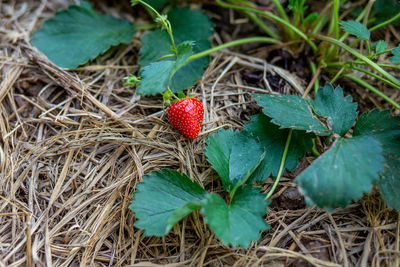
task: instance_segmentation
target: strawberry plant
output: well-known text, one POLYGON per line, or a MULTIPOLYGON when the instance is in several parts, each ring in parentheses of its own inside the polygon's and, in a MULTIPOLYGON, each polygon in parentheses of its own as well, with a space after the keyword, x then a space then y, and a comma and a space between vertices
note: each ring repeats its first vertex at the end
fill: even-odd
POLYGON ((139 184, 130 208, 135 212, 137 219, 136 227, 145 229, 145 234, 160 236, 167 234, 174 224, 193 211, 200 210, 204 215, 205 221, 220 239, 227 245, 247 247, 251 241, 258 240, 259 232, 269 228, 261 218, 267 213, 267 200, 273 193, 285 169, 292 170, 297 167, 299 159, 312 149, 314 138, 325 138, 328 149, 295 179, 306 199, 306 203, 330 210, 337 207, 345 207, 352 201, 360 199, 364 193, 369 193, 376 184, 389 207, 400 210, 400 204, 394 189, 399 187, 400 129, 400 117, 390 117, 388 111, 373 110, 369 113, 361 115, 354 127, 352 137, 348 136, 357 116, 357 105, 350 96, 344 97, 341 87, 334 88, 329 84, 318 90, 315 100, 307 100, 298 96, 258 94, 252 95, 263 109, 261 114, 255 115, 251 121, 246 123, 242 131, 221 130, 208 138, 205 153, 208 161, 219 175, 223 187, 230 197, 227 203, 219 194, 206 192, 201 186, 184 175, 172 170, 155 171, 143 177, 143 183, 139 184), (274 185, 265 196, 252 184, 263 181, 271 176, 276 177, 274 185))
POLYGON ((164 102, 168 107, 168 118, 173 127, 192 140, 199 135, 204 111, 201 102, 193 96, 186 97, 183 91, 191 88, 196 80, 200 79, 209 63, 209 55, 224 48, 254 42, 282 45, 286 42, 292 53, 311 52, 310 71, 314 77, 303 97, 295 95, 263 94, 252 95, 262 109, 261 113, 253 116, 240 131, 220 130, 206 140, 205 155, 208 162, 219 176, 224 191, 220 194, 208 192, 191 177, 173 170, 154 171, 143 176, 143 182, 139 183, 130 207, 137 219, 135 226, 144 230, 145 235, 163 236, 167 234, 177 222, 192 212, 199 211, 204 215, 204 220, 225 245, 246 247, 260 237, 260 232, 269 229, 264 219, 269 201, 285 171, 296 170, 299 160, 311 152, 317 157, 295 180, 309 205, 315 205, 328 210, 346 206, 352 201, 356 201, 376 186, 389 207, 400 211, 400 202, 396 196, 400 187, 400 117, 390 117, 390 111, 373 110, 360 116, 351 96, 345 97, 341 88, 331 86, 341 77, 355 82, 376 94, 398 110, 400 105, 384 93, 365 81, 360 74, 377 79, 395 90, 400 90, 400 81, 387 70, 400 68, 400 47, 389 48, 384 40, 371 41, 371 32, 399 20, 398 14, 373 26, 368 24, 369 5, 354 19, 339 21, 340 1, 335 0, 321 14, 308 13, 305 0, 290 0, 288 8, 293 15, 291 20, 279 1, 273 0, 277 13, 267 10, 248 0, 215 0, 222 7, 243 12, 269 36, 243 38, 213 47, 208 39, 213 33, 213 22, 201 11, 185 7, 162 9, 169 2, 165 0, 151 1, 137 0, 131 2, 136 8, 140 5, 146 9, 156 24, 134 26, 128 22, 96 13, 87 2, 71 6, 68 10, 57 13, 56 17, 45 22, 43 28, 35 33, 32 43, 58 65, 65 68, 75 68, 107 50, 110 46, 130 42, 135 30, 150 29, 142 38, 139 62, 140 66, 139 77, 133 74, 125 78, 125 86, 135 87, 138 94, 148 96, 162 94, 164 102), (273 186, 266 192, 255 186, 271 177, 275 178, 273 186), (318 77, 324 72, 332 76, 331 84, 320 87, 318 77), (282 34, 278 34, 261 19, 266 18, 280 25, 282 34), (389 64, 380 63, 379 56, 384 54, 391 55, 389 64), (314 85, 314 99, 305 99, 314 85))
POLYGON ((262 145, 254 138, 238 131, 234 132, 230 130, 221 130, 207 140, 206 153, 207 159, 220 176, 224 188, 229 194, 229 203, 221 195, 214 193, 208 193, 197 183, 192 181, 189 177, 174 170, 155 171, 143 177, 143 183, 138 184, 138 190, 134 194, 134 199, 130 207, 135 213, 137 220, 136 227, 145 229, 145 235, 151 235, 162 236, 168 234, 174 224, 193 211, 200 210, 204 215, 205 220, 218 237, 227 245, 247 247, 251 241, 256 240, 260 237, 260 232, 269 228, 263 218, 266 212, 266 207, 268 202, 258 188, 251 187, 247 181, 260 163, 265 154, 262 145))
MULTIPOLYGON (((258 102, 263 108, 263 114, 270 118, 272 123, 276 124, 283 128, 290 129, 287 139, 290 143, 290 136, 298 130, 305 131, 328 139, 330 148, 317 159, 295 179, 306 198, 306 202, 310 205, 316 204, 320 207, 330 209, 337 207, 345 207, 350 201, 359 199, 365 193, 370 191, 373 184, 377 185, 389 207, 399 209, 400 202, 393 196, 392 186, 398 185, 399 181, 400 129, 400 117, 391 117, 388 111, 373 110, 369 113, 361 115, 355 124, 352 137, 346 137, 357 116, 357 104, 352 102, 351 96, 344 97, 341 87, 334 88, 328 84, 318 90, 315 100, 306 100, 298 96, 278 95, 254 95, 258 102), (319 118, 325 118, 325 122, 319 118)), ((282 162, 286 160, 284 155, 282 162)))

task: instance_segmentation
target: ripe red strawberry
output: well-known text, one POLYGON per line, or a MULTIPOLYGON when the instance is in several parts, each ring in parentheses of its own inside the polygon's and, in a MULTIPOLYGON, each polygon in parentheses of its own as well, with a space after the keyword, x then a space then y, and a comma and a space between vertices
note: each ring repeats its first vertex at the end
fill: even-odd
POLYGON ((182 99, 176 102, 171 104, 168 109, 168 118, 173 127, 180 131, 184 135, 192 140, 198 136, 203 120, 204 110, 202 103, 195 97, 187 97, 189 98, 182 99))

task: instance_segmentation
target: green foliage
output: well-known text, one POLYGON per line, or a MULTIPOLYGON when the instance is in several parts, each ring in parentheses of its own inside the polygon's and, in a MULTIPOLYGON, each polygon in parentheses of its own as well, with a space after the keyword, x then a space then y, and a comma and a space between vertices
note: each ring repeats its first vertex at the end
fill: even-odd
MULTIPOLYGON (((288 0, 288 8, 294 13, 289 16, 287 11, 278 0, 271 1, 278 13, 260 10, 250 0, 230 1, 216 0, 217 4, 225 8, 239 11, 244 13, 269 35, 284 42, 293 43, 287 46, 295 57, 310 53, 309 47, 314 55, 311 59, 309 71, 320 77, 323 73, 332 75, 334 82, 339 78, 344 77, 355 82, 371 91, 398 109, 400 109, 398 104, 377 88, 357 76, 355 72, 360 71, 389 85, 398 89, 400 81, 387 72, 385 68, 396 68, 392 66, 383 66, 373 61, 377 58, 371 51, 370 32, 400 19, 400 11, 384 17, 386 21, 369 29, 358 21, 369 19, 366 23, 374 23, 376 18, 370 11, 371 5, 365 5, 356 12, 340 14, 343 9, 344 1, 333 1, 333 4, 324 3, 325 7, 319 14, 310 13, 304 18, 306 8, 304 0, 288 0), (259 20, 257 16, 263 16, 274 22, 281 29, 280 37, 276 36, 268 25, 259 20), (367 42, 355 42, 348 44, 351 39, 347 40, 350 33, 367 42), (341 34, 339 30, 340 24, 347 33, 341 34), (347 17, 356 16, 355 20, 347 20, 347 17), (346 21, 339 22, 340 17, 344 17, 346 21)), ((373 46, 377 49, 375 54, 389 52, 384 48, 386 44, 382 41, 373 46)), ((379 6, 384 7, 386 2, 390 2, 397 7, 397 0, 377 0, 379 6)), ((399 62, 398 57, 393 57, 393 62, 399 62)), ((315 84, 319 83, 317 78, 315 84)))
MULTIPOLYGON (((276 173, 283 157, 285 169, 294 169, 299 159, 312 147, 311 135, 299 130, 292 130, 292 141, 286 157, 282 155, 290 131, 272 123, 272 119, 263 114, 259 114, 246 124, 243 132, 233 132, 229 130, 221 130, 207 139, 206 153, 207 159, 220 176, 224 189, 230 193, 230 203, 226 203, 220 195, 207 193, 197 184, 192 182, 189 178, 174 171, 154 172, 144 178, 145 182, 139 186, 131 207, 135 212, 138 219, 137 226, 146 229, 146 234, 161 235, 168 233, 174 223, 193 211, 200 209, 205 216, 205 220, 218 237, 227 245, 247 247, 251 241, 259 239, 261 232, 269 227, 262 218, 266 211, 267 202, 259 190, 251 187, 251 183, 264 180, 272 173, 276 173), (162 200, 169 204, 157 204, 162 200), (155 199, 155 204, 147 204, 155 199), (264 148, 267 154, 264 159, 264 148), (187 193, 192 196, 186 198, 187 193)), ((332 131, 332 138, 337 138, 331 147, 298 176, 296 180, 305 196, 307 204, 321 207, 329 210, 338 207, 344 207, 371 190, 373 183, 377 184, 389 206, 398 209, 400 204, 397 197, 396 190, 400 184, 399 174, 400 170, 400 117, 389 117, 389 111, 380 112, 376 110, 361 116, 354 129, 354 137, 350 138, 338 137, 334 133, 344 135, 353 124, 356 114, 356 105, 350 97, 344 97, 340 87, 334 89, 330 84, 318 90, 317 99, 304 102, 301 98, 272 97, 274 105, 267 105, 271 110, 280 109, 290 100, 290 105, 307 104, 311 112, 326 117, 332 131)), ((275 111, 271 113, 281 122, 281 116, 275 111)), ((272 99, 260 97, 260 102, 272 99)))
POLYGON ((205 154, 208 160, 219 175, 221 179, 224 189, 229 192, 235 191, 240 186, 244 184, 260 163, 264 156, 264 151, 260 143, 253 138, 238 131, 234 132, 230 130, 221 130, 218 132, 213 134, 207 141, 206 151, 205 154))
POLYGON ((343 137, 353 124, 357 116, 357 103, 353 103, 351 95, 344 98, 342 88, 338 86, 335 90, 330 84, 328 84, 318 90, 315 100, 311 102, 314 112, 320 116, 328 119, 328 125, 329 129, 343 137))
MULTIPOLYGON (((324 136, 326 144, 335 139, 332 146, 311 164, 296 180, 305 194, 307 202, 329 209, 346 206, 350 201, 358 199, 376 183, 389 207, 400 210, 400 203, 397 190, 400 186, 400 117, 389 117, 389 112, 375 110, 361 116, 355 126, 352 138, 343 138, 353 125, 357 115, 357 105, 350 96, 344 97, 341 87, 334 88, 329 84, 318 90, 314 101, 291 95, 254 95, 263 111, 246 124, 243 131, 221 130, 208 138, 205 155, 220 177, 224 188, 229 194, 228 204, 220 195, 207 193, 200 185, 184 175, 172 170, 155 171, 143 177, 143 182, 139 183, 130 208, 134 211, 137 219, 135 226, 145 230, 145 235, 163 236, 169 232, 175 223, 194 211, 201 210, 205 216, 205 221, 225 245, 248 247, 251 241, 260 239, 260 232, 269 228, 263 219, 268 202, 258 189, 250 187, 255 182, 262 182, 270 176, 278 176, 267 198, 273 193, 284 170, 295 170, 299 161, 312 148, 314 135, 324 136)), ((212 48, 208 39, 213 33, 213 24, 203 12, 185 7, 173 9, 162 15, 155 11, 165 6, 168 0, 136 0, 131 3, 145 5, 161 29, 144 34, 140 52, 141 80, 136 92, 143 95, 153 95, 167 91, 163 96, 166 100, 174 92, 179 92, 193 85, 194 81, 201 78, 210 58, 191 55, 212 48)), ((268 11, 256 9, 251 1, 241 0, 216 3, 243 11, 266 32, 278 39, 272 30, 258 16, 264 16, 279 23, 286 32, 282 35, 293 39, 289 48, 295 52, 302 51, 307 43, 320 60, 319 71, 330 66, 341 67, 335 81, 344 70, 357 66, 370 66, 387 79, 381 81, 398 86, 400 82, 372 61, 377 54, 386 53, 387 44, 382 40, 370 45, 370 32, 367 27, 357 21, 341 21, 343 30, 367 42, 368 54, 364 56, 343 41, 347 34, 340 37, 338 24, 340 1, 334 1, 331 26, 325 27, 329 20, 328 12, 319 17, 317 13, 310 13, 304 20, 305 0, 289 0, 289 7, 293 12, 293 19, 289 20, 279 1, 273 1, 278 10, 280 17, 268 11), (336 62, 340 57, 337 46, 358 58, 354 61, 336 62), (329 36, 334 32, 335 39, 319 34, 327 28, 329 36), (314 40, 331 43, 317 46, 314 40), (299 36, 306 42, 298 42, 299 36), (375 56, 370 50, 375 48, 375 56), (242 4, 235 7, 235 2, 242 4)), ((58 65, 65 68, 74 68, 104 52, 111 46, 132 41, 134 26, 127 21, 96 13, 88 2, 82 2, 80 6, 72 5, 67 10, 56 13, 56 17, 45 22, 42 29, 35 33, 32 43, 58 65)), ((387 14, 400 7, 395 0, 377 0, 373 8, 387 14), (385 4, 392 6, 392 10, 386 10, 385 4)), ((256 40, 264 38, 258 37, 233 41, 208 52, 256 40)), ((124 86, 134 86, 140 81, 135 75, 125 77, 124 86)), ((390 59, 393 64, 400 64, 400 47, 392 50, 393 55, 390 59)), ((155 26, 143 25, 142 29, 155 26)), ((268 37, 268 43, 276 43, 268 37)))
POLYGON ((267 230, 268 226, 264 221, 263 217, 267 211, 266 206, 268 205, 268 201, 264 200, 264 195, 259 193, 259 189, 248 187, 238 188, 238 190, 229 206, 218 194, 209 194, 206 198, 202 210, 205 216, 205 220, 218 237, 220 238, 225 245, 248 247, 251 241, 260 239, 260 231, 267 230))
POLYGON ((293 12, 293 20, 292 20, 294 25, 302 27, 301 26, 301 24, 304 20, 304 22, 308 21, 309 24, 313 19, 314 19, 312 14, 309 15, 305 21, 304 19, 304 12, 307 10, 308 6, 305 6, 305 0, 289 0, 288 8, 293 12))
POLYGON ((253 95, 256 99, 259 105, 263 107, 263 113, 272 118, 271 122, 276 124, 283 128, 290 128, 300 130, 304 130, 308 132, 313 132, 319 135, 328 135, 333 132, 343 136, 351 127, 357 115, 357 104, 352 102, 351 96, 344 97, 342 89, 338 86, 335 90, 329 83, 318 90, 315 100, 307 100, 295 95, 279 95, 257 94, 253 95), (326 117, 328 120, 326 127, 314 114, 314 113, 322 117, 326 117))
MULTIPOLYGON (((142 47, 140 50, 140 55, 139 62, 142 68, 157 60, 166 55, 172 53, 171 48, 171 43, 170 39, 168 35, 165 31, 161 30, 154 30, 156 31, 151 31, 143 35, 141 41, 142 47), (156 47, 158 49, 153 49, 156 47)), ((188 40, 186 39, 181 41, 188 40)), ((176 42, 177 41, 175 37, 176 42)))
MULTIPOLYGON (((267 116, 263 114, 252 116, 251 122, 245 124, 244 132, 257 138, 266 151, 266 155, 263 159, 260 164, 251 176, 250 180, 253 181, 262 182, 272 175, 272 176, 276 177, 279 169, 285 146, 285 145, 289 130, 287 129, 280 129, 278 125, 273 124, 267 116)), ((284 166, 287 170, 292 171, 297 167, 299 159, 305 156, 306 152, 310 151, 313 145, 312 139, 312 135, 308 134, 303 131, 294 130, 292 135, 292 139, 284 166)))
POLYGON ((160 93, 164 91, 168 88, 175 64, 175 61, 163 61, 159 62, 155 62, 145 67, 141 71, 141 81, 137 89, 137 93, 144 95, 154 95, 160 93))
POLYGON ((305 22, 310 24, 317 20, 319 15, 318 14, 317 12, 313 12, 309 14, 304 18, 304 22, 305 22))
POLYGON ((310 101, 295 95, 283 95, 261 94, 253 94, 259 105, 263 107, 263 113, 271 118, 272 118, 271 122, 278 125, 282 128, 290 128, 298 130, 303 130, 309 132, 313 132, 319 135, 329 135, 330 131, 319 121, 317 117, 313 115, 310 101))
POLYGON ((380 40, 376 42, 374 42, 371 46, 371 48, 375 48, 376 53, 378 54, 383 52, 387 47, 387 43, 385 41, 381 40, 380 40))
MULTIPOLYGON (((193 49, 195 53, 211 48, 211 43, 207 40, 213 33, 212 29, 213 25, 208 16, 198 10, 191 10, 187 8, 177 8, 170 11, 167 15, 173 29, 174 40, 178 43, 190 40, 195 42, 193 49)), ((156 61, 166 55, 171 54, 171 42, 167 32, 160 30, 156 30, 143 35, 142 40, 142 47, 140 51, 140 56, 139 63, 143 68, 156 61)), ((170 82, 170 87, 173 92, 178 92, 192 86, 194 82, 200 78, 204 72, 204 68, 209 65, 209 58, 205 57, 191 62, 177 71, 170 82)), ((167 88, 160 88, 159 92, 165 91, 167 88)), ((147 91, 142 91, 141 94, 147 94, 147 91)), ((170 60, 169 57, 163 60, 170 60)))
POLYGON ((133 35, 133 25, 126 20, 119 20, 110 16, 97 14, 88 2, 82 1, 79 5, 72 5, 66 10, 56 13, 55 18, 49 19, 43 24, 43 28, 35 32, 34 36, 31 43, 35 46, 57 65, 63 68, 74 68, 94 58, 107 50, 111 47, 122 43, 127 43, 131 42, 133 35))
MULTIPOLYGON (((270 175, 273 170, 277 170, 280 164, 288 133, 288 129, 281 129, 271 123, 277 124, 282 128, 298 129, 293 134, 292 141, 285 160, 285 169, 291 161, 293 169, 297 164, 297 160, 305 154, 310 148, 310 137, 300 130, 310 129, 308 123, 315 126, 322 116, 326 119, 331 138, 336 138, 333 133, 337 134, 338 138, 330 149, 311 164, 296 180, 300 185, 308 204, 316 204, 320 207, 331 209, 339 206, 344 208, 350 201, 359 199, 363 193, 370 191, 372 184, 377 181, 379 173, 383 168, 382 145, 386 161, 384 171, 381 175, 378 185, 390 207, 400 207, 392 188, 399 184, 400 135, 399 120, 395 118, 390 118, 388 113, 374 111, 367 115, 363 115, 357 123, 354 132, 354 137, 349 139, 343 137, 353 125, 357 115, 357 104, 352 102, 351 96, 344 97, 341 87, 335 89, 329 83, 318 90, 315 100, 306 100, 296 96, 276 95, 254 95, 260 105, 264 108, 263 112, 271 118, 261 115, 253 118, 251 122, 245 125, 245 132, 257 137, 266 150, 266 156, 253 174, 252 180, 261 181, 270 175)), ((326 135, 325 132, 310 130, 318 135, 326 135)))
MULTIPOLYGON (((374 5, 373 3, 372 10, 375 15, 376 15, 377 19, 377 23, 380 23, 387 20, 389 18, 393 17, 398 14, 400 13, 400 3, 396 0, 375 0, 374 5)), ((399 20, 396 21, 399 22, 399 20)))
POLYGON ((161 236, 168 234, 174 224, 193 211, 201 208, 201 202, 205 197, 206 191, 198 184, 192 181, 185 175, 183 175, 173 170, 164 170, 161 172, 153 172, 147 175, 143 176, 143 182, 137 185, 137 191, 134 195, 134 199, 129 207, 134 212, 137 219, 135 226, 141 229, 145 229, 144 234, 148 236, 152 235, 161 236))
POLYGON ((193 41, 187 41, 178 45, 178 54, 177 52, 175 71, 179 70, 179 69, 185 65, 187 60, 193 53, 193 47, 195 46, 195 42, 193 41))
MULTIPOLYGON (((399 169, 398 120, 390 118, 385 113, 362 115, 354 130, 354 138, 344 138, 352 127, 357 117, 357 104, 352 102, 351 96, 345 97, 340 87, 334 88, 328 84, 318 90, 314 100, 308 100, 292 95, 253 95, 263 109, 263 113, 253 117, 251 122, 245 124, 243 132, 234 132, 230 130, 221 130, 207 139, 205 156, 220 177, 224 190, 228 192, 230 198, 227 204, 220 195, 206 193, 200 190, 195 200, 180 200, 179 204, 171 204, 170 214, 160 221, 156 232, 160 235, 166 234, 176 222, 194 210, 201 209, 209 226, 222 241, 226 245, 247 247, 252 240, 258 239, 261 231, 269 228, 262 217, 266 211, 267 202, 257 189, 250 187, 253 182, 261 182, 270 176, 278 176, 267 198, 272 194, 284 170, 294 170, 298 164, 298 160, 312 149, 314 135, 327 136, 326 144, 334 140, 330 148, 313 162, 296 180, 305 194, 307 203, 329 209, 345 206, 371 190, 373 184, 377 183, 385 199, 390 207, 399 207, 393 188, 398 188, 400 183, 398 177, 399 169), (382 121, 381 128, 376 129, 374 122, 378 120, 382 121)), ((207 16, 198 11, 194 11, 184 8, 173 10, 166 15, 158 15, 157 21, 161 23, 164 29, 150 32, 144 36, 140 60, 142 81, 137 91, 142 94, 154 94, 162 92, 170 87, 175 93, 190 86, 202 75, 204 68, 208 63, 208 59, 200 64, 200 60, 188 62, 192 54, 211 48, 207 39, 212 33, 212 24, 207 16), (181 43, 176 50, 174 42, 181 43), (173 27, 168 27, 167 18, 173 27)), ((376 69, 381 74, 395 84, 395 79, 388 74, 372 61, 376 55, 370 53, 372 47, 377 55, 386 52, 387 44, 382 40, 370 45, 370 31, 361 23, 354 21, 342 21, 340 24, 345 31, 367 41, 368 55, 364 56, 351 47, 344 44, 339 38, 338 9, 337 2, 334 7, 334 19, 329 28, 331 32, 335 31, 335 39, 315 34, 310 37, 329 42, 345 50, 376 69)), ((289 28, 303 38, 316 52, 317 48, 307 36, 308 27, 318 26, 322 29, 327 20, 313 13, 304 19, 305 0, 289 0, 289 8, 293 11, 294 17, 293 22, 298 29, 289 28)), ((333 45, 325 51, 327 62, 338 57, 333 45)), ((286 26, 292 26, 290 21, 282 15, 283 9, 277 4, 282 20, 276 19, 286 26)), ((392 62, 396 64, 400 53, 396 47, 393 51, 392 62)), ((141 228, 153 229, 149 221, 142 220, 141 228)), ((258 24, 263 24, 254 15, 259 11, 249 16, 258 24)), ((155 192, 155 199, 166 198, 159 192, 155 192)), ((237 9, 251 13, 251 8, 241 7, 237 9)), ((348 66, 334 63, 335 66, 341 66, 343 72, 348 66)), ((251 3, 245 0, 240 2, 250 7, 251 3)), ((144 207, 147 202, 143 201, 138 204, 144 207)), ((141 208, 155 213, 155 209, 141 208)), ((275 15, 268 15, 264 12, 267 17, 274 19, 275 15)), ((147 190, 139 187, 139 193, 147 190)), ((185 180, 191 180, 185 176, 185 180)))
POLYGON ((383 198, 389 207, 400 211, 400 198, 398 197, 400 185, 400 117, 390 117, 390 112, 387 110, 380 112, 377 108, 367 114, 363 114, 359 119, 354 129, 354 136, 371 136, 378 140, 382 144, 384 158, 385 160, 383 172, 380 174, 380 178, 377 183, 379 189, 383 198))
POLYGON ((400 46, 392 50, 392 52, 393 56, 391 57, 390 58, 391 63, 394 64, 400 64, 400 46))
POLYGON ((363 40, 369 40, 370 38, 370 32, 366 26, 356 21, 352 20, 348 21, 341 21, 340 24, 341 25, 343 30, 363 40))
POLYGON ((305 0, 289 0, 288 8, 294 12, 299 13, 303 13, 307 8, 308 7, 304 6, 305 0))
POLYGON ((139 78, 132 74, 131 75, 124 77, 125 82, 124 82, 123 86, 128 86, 132 87, 136 85, 140 80, 139 78))
POLYGON ((221 177, 225 190, 230 193, 230 202, 229 206, 218 194, 209 194, 196 183, 191 181, 187 176, 171 170, 163 170, 163 172, 153 172, 143 177, 143 182, 137 185, 137 191, 129 208, 134 211, 137 219, 135 226, 141 229, 145 229, 145 234, 160 236, 167 234, 174 224, 190 213, 201 208, 207 222, 218 238, 226 245, 247 247, 251 241, 259 239, 261 231, 269 228, 263 219, 268 201, 264 200, 265 196, 259 193, 259 189, 252 188, 251 185, 243 186, 264 156, 264 151, 260 143, 253 138, 240 132, 233 132, 229 130, 220 130, 207 140, 206 154, 209 161, 221 177))
POLYGON ((263 218, 267 210, 268 201, 264 200, 264 195, 260 194, 259 190, 250 186, 238 188, 229 205, 217 194, 208 194, 200 185, 174 170, 164 170, 160 172, 155 171, 143 177, 143 182, 137 185, 137 190, 134 194, 134 199, 129 208, 134 212, 137 219, 135 226, 141 229, 145 229, 144 235, 149 235, 162 236, 168 234, 175 223, 194 211, 201 209, 205 216, 205 220, 216 235, 225 245, 240 246, 247 247, 251 241, 256 240, 260 238, 260 232, 269 228, 263 218))
POLYGON ((168 0, 142 0, 145 2, 151 5, 154 9, 158 10, 159 9, 163 6, 168 2, 170 1, 168 0))
POLYGON ((381 144, 371 136, 360 136, 348 139, 339 138, 330 149, 313 162, 310 166, 297 177, 296 182, 300 185, 302 193, 306 196, 306 202, 310 205, 316 204, 322 208, 332 209, 336 207, 344 207, 349 204, 351 200, 358 200, 363 194, 368 192, 372 189, 372 185, 378 178, 378 173, 382 170, 383 160, 381 144))
POLYGON ((141 70, 141 76, 142 78, 138 88, 137 89, 137 93, 144 95, 153 95, 164 92, 170 87, 171 83, 171 79, 174 75, 185 63, 188 57, 192 54, 192 50, 193 42, 184 42, 178 46, 178 53, 175 61, 171 61, 171 59, 166 60, 152 63, 141 70))

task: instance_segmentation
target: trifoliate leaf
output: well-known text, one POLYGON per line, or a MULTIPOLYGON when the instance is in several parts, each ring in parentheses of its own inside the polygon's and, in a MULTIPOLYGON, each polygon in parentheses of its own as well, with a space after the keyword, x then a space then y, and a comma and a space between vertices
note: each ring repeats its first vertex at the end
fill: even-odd
POLYGON ((357 103, 353 103, 351 96, 344 97, 343 92, 341 87, 337 87, 335 90, 330 84, 326 84, 324 87, 319 89, 316 96, 315 100, 311 102, 314 112, 320 116, 328 118, 328 127, 341 136, 344 136, 353 124, 357 116, 357 103))
POLYGON ((201 208, 201 202, 207 194, 203 188, 197 183, 192 181, 185 175, 173 170, 165 170, 161 172, 155 171, 147 175, 143 176, 143 182, 137 185, 137 190, 134 194, 134 199, 129 208, 134 212, 137 219, 135 226, 141 229, 145 229, 144 235, 148 236, 151 235, 160 236, 167 235, 174 224, 193 211, 201 208))
MULTIPOLYGON (((289 131, 288 129, 281 129, 276 125, 270 122, 270 118, 263 114, 259 114, 254 116, 253 115, 251 122, 245 124, 244 132, 257 138, 266 151, 266 155, 260 164, 251 176, 250 180, 253 181, 262 182, 272 175, 272 176, 276 177, 280 166, 285 146, 289 131)), ((313 145, 312 140, 312 135, 301 131, 293 130, 292 137, 285 163, 285 169, 292 171, 298 166, 298 160, 304 156, 306 152, 310 151, 313 145)))
POLYGON ((48 20, 43 24, 43 28, 35 32, 34 36, 31 43, 35 46, 57 65, 63 68, 74 68, 94 58, 107 50, 112 46, 122 43, 130 43, 134 34, 133 25, 126 20, 120 20, 110 16, 106 15, 97 14, 88 2, 82 1, 79 5, 71 5, 68 10, 61 11, 56 13, 56 17, 48 20))
POLYGON ((378 40, 380 41, 374 42, 371 46, 371 48, 375 49, 376 53, 378 54, 384 51, 387 47, 387 43, 383 40, 378 40))
POLYGON ((268 229, 268 226, 263 218, 267 211, 266 206, 268 205, 268 201, 264 200, 265 196, 259 193, 259 189, 248 187, 238 189, 230 205, 227 204, 219 195, 215 194, 207 195, 202 211, 205 216, 205 220, 218 238, 222 240, 225 245, 240 246, 245 248, 249 246, 250 242, 260 239, 260 232, 268 229))
POLYGON ((367 27, 359 22, 352 20, 348 21, 341 21, 340 24, 341 25, 343 30, 363 40, 369 40, 370 38, 370 32, 367 27))
POLYGON ((305 170, 300 174, 296 180, 306 198, 307 204, 311 205, 316 204, 322 208, 332 209, 338 207, 344 207, 352 201, 361 198, 363 193, 369 192, 372 188, 372 184, 378 179, 378 174, 383 168, 383 162, 382 149, 381 145, 375 138, 368 136, 360 136, 348 139, 339 138, 330 149, 323 154, 317 159, 305 170))
POLYGON ((390 117, 390 112, 387 110, 380 112, 377 108, 367 114, 363 114, 358 120, 354 129, 354 136, 371 136, 378 140, 382 145, 385 162, 383 171, 380 175, 380 179, 376 182, 383 198, 389 207, 400 211, 400 200, 399 196, 400 182, 400 116, 390 117))
POLYGON ((263 113, 272 118, 271 122, 278 125, 282 128, 290 128, 300 130, 304 130, 308 132, 313 132, 319 135, 329 135, 330 131, 320 122, 316 116, 314 116, 311 110, 311 106, 310 101, 307 100, 295 95, 281 95, 259 94, 253 94, 253 96, 257 101, 259 105, 263 107, 263 113))
POLYGON ((400 64, 400 46, 392 50, 392 52, 393 56, 391 57, 390 58, 391 63, 394 64, 400 64))
POLYGON ((208 160, 219 175, 222 181, 223 186, 226 191, 230 192, 241 185, 244 184, 260 163, 264 155, 264 151, 260 143, 253 138, 238 131, 234 132, 230 130, 221 130, 207 139, 206 154, 208 160))
MULTIPOLYGON (((207 40, 213 33, 213 24, 210 20, 210 18, 199 10, 191 10, 187 8, 177 8, 170 11, 167 15, 173 30, 174 39, 177 44, 188 40, 195 41, 195 45, 192 50, 196 53, 211 48, 211 43, 207 40)), ((139 62, 142 67, 146 66, 164 56, 171 53, 171 43, 168 35, 165 31, 159 30, 146 33, 142 38, 142 47, 140 51, 141 58, 140 56, 139 62)), ((209 57, 204 57, 193 61, 177 71, 172 79, 170 87, 173 92, 178 92, 192 86, 194 82, 200 78, 204 74, 204 69, 209 63, 209 57)))

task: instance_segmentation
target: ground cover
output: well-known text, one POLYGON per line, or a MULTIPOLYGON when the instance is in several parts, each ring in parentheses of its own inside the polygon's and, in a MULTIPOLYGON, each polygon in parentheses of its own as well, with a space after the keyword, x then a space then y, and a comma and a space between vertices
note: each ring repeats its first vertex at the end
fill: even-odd
MULTIPOLYGON (((168 123, 162 96, 143 96, 124 83, 124 78, 133 73, 139 76, 140 65, 146 65, 139 53, 144 30, 136 30, 131 43, 114 47, 86 64, 67 71, 45 58, 30 42, 35 31, 58 10, 67 8, 72 1, 14 2, 1 3, 1 50, 0 127, 2 134, 0 150, 0 264, 5 266, 38 265, 72 266, 83 265, 155 266, 159 264, 174 266, 335 266, 398 265, 400 224, 397 212, 388 208, 376 188, 360 200, 328 212, 307 205, 294 180, 317 158, 313 153, 293 157, 296 162, 290 172, 284 172, 276 189, 270 197, 269 211, 263 219, 270 229, 261 233, 260 240, 250 243, 246 249, 224 245, 198 210, 173 226, 170 233, 163 237, 145 236, 144 231, 133 226, 137 218, 129 207, 142 177, 152 171, 167 168, 184 173, 207 191, 223 195, 224 187, 205 152, 209 137, 226 129, 236 130, 251 129, 257 121, 253 116, 262 110, 254 96, 271 92, 303 96, 315 74, 307 71, 310 48, 302 54, 293 54, 279 46, 254 44, 231 47, 212 54, 208 62, 196 62, 207 67, 202 75, 195 73, 186 83, 199 79, 191 91, 204 105, 204 122, 198 138, 192 141, 185 138, 168 123)), ((259 31, 243 13, 217 7, 214 3, 204 2, 203 8, 216 26, 215 34, 206 34, 205 49, 245 37, 245 33, 259 31)), ((344 93, 358 103, 359 114, 378 108, 390 108, 393 115, 399 114, 391 104, 348 77, 337 77, 344 93)), ((94 3, 94 11, 144 25, 150 21, 143 9, 131 8, 129 3, 110 3, 94 3)), ((390 26, 372 34, 375 40, 384 40, 392 48, 400 41, 396 27, 390 26)), ((368 75, 365 80, 398 104, 399 94, 384 81, 368 75)), ((259 184, 262 192, 270 192, 275 180, 271 178, 259 184)), ((324 71, 318 80, 322 85, 336 76, 324 71)), ((368 134, 368 127, 355 126, 353 136, 368 134)), ((400 78, 396 70, 389 70, 387 78, 400 78)), ((380 61, 390 63, 390 55, 383 55, 380 61)), ((377 113, 358 119, 365 123, 377 113)), ((278 169, 269 170, 275 178, 278 173, 278 169)), ((324 145, 319 143, 316 149, 322 152, 324 145)), ((202 5, 189 3, 195 10, 202 5)), ((180 80, 169 83, 172 89, 180 80)), ((375 141, 367 139, 369 145, 375 141)))

